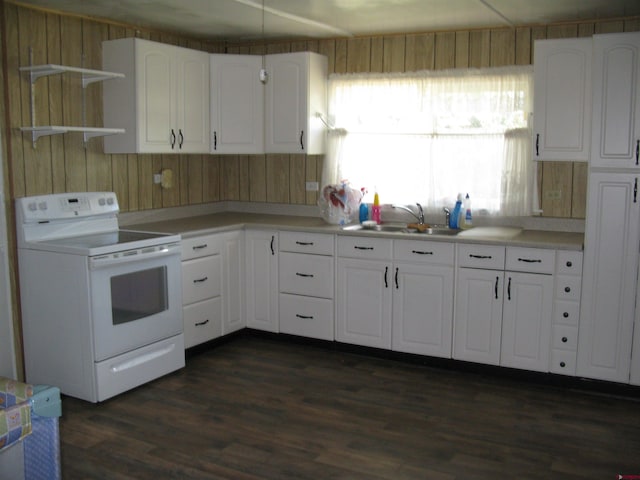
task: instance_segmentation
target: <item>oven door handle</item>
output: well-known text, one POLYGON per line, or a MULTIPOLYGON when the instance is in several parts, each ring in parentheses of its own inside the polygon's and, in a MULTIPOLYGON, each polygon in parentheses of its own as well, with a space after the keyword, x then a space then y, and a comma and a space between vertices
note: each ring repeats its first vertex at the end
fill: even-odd
POLYGON ((179 243, 173 243, 162 247, 144 248, 112 254, 98 255, 89 258, 89 270, 96 270, 116 265, 120 265, 128 263, 139 262, 181 254, 181 247, 179 243))

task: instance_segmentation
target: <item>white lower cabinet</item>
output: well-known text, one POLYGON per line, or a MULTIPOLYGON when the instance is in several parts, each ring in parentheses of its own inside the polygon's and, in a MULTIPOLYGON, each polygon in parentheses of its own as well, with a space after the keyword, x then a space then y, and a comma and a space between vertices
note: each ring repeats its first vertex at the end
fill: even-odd
POLYGON ((454 248, 453 244, 439 242, 396 240, 394 244, 394 252, 392 336, 392 350, 403 352, 450 358, 452 350, 453 300, 454 288, 454 248))
POLYGON ((458 244, 458 264, 456 286, 453 351, 453 358, 462 360, 495 365, 500 363, 505 249, 505 247, 493 246, 458 244))
POLYGON ((279 332, 278 287, 278 232, 274 230, 245 230, 245 276, 246 282, 245 286, 246 310, 246 326, 254 329, 272 332, 279 332))
POLYGON ((244 286, 245 278, 244 231, 233 231, 219 234, 221 238, 222 244, 223 278, 223 307, 224 311, 222 327, 222 334, 225 335, 244 328, 246 325, 244 286))
POLYGON ((334 340, 333 298, 334 294, 334 236, 330 234, 291 232, 280 232, 279 273, 279 288, 280 332, 312 338, 334 340))
POLYGON ((337 242, 338 249, 336 289, 336 340, 346 343, 387 349, 391 349, 392 283, 392 240, 377 238, 346 236, 339 236, 337 242))

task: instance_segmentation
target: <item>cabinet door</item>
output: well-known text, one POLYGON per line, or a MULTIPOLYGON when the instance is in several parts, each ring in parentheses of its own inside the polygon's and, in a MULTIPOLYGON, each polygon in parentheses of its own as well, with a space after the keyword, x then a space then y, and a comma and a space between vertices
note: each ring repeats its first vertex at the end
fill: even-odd
POLYGON ((602 167, 640 168, 639 162, 640 146, 640 33, 617 34, 595 35, 593 39, 594 56, 593 65, 594 72, 593 89, 592 156, 591 166, 602 167))
POLYGON ((405 352, 450 358, 452 346, 453 298, 453 267, 429 265, 416 265, 401 263, 394 265, 393 296, 393 323, 392 346, 393 350, 405 352))
POLYGON ((209 153, 209 146, 210 99, 209 92, 210 87, 209 80, 209 57, 207 53, 189 49, 175 47, 175 53, 174 59, 176 74, 176 114, 172 127, 176 136, 173 151, 177 153, 209 153))
POLYGON ((612 173, 592 173, 589 179, 583 272, 582 296, 579 329, 577 375, 611 381, 628 382, 636 295, 640 222, 640 211, 637 190, 638 177, 630 174, 612 173))
POLYGON ((336 338, 340 342, 389 349, 391 348, 391 334, 392 294, 391 288, 392 276, 390 265, 386 262, 346 258, 339 258, 337 264, 338 273, 337 282, 337 299, 336 338))
POLYGON ((457 273, 456 290, 456 309, 454 323, 454 346, 453 357, 457 359, 489 364, 498 365, 500 360, 501 327, 502 321, 502 301, 504 272, 478 269, 459 268, 457 273))
POLYGON ((222 328, 223 334, 227 334, 245 327, 246 326, 244 288, 245 283, 244 254, 244 232, 237 231, 223 234, 223 251, 222 255, 223 265, 223 300, 224 312, 222 328))
POLYGON ((172 151, 172 141, 177 134, 175 130, 177 78, 174 63, 174 49, 170 46, 148 41, 137 41, 135 45, 136 53, 136 97, 138 116, 138 148, 141 153, 163 153, 172 151))
POLYGON ((504 366, 539 371, 548 371, 551 336, 552 301, 553 293, 553 275, 506 272, 506 286, 503 309, 501 351, 500 365, 504 366))
POLYGON ((210 57, 211 70, 210 74, 211 114, 211 153, 229 153, 244 154, 261 153, 264 149, 264 86, 259 79, 259 72, 262 66, 262 57, 254 55, 239 55, 217 54, 210 57))
POLYGON ((277 232, 269 231, 247 230, 245 234, 246 297, 247 319, 247 327, 273 332, 278 332, 278 257, 277 232))
POLYGON ((592 38, 574 39, 540 40, 535 42, 534 63, 534 160, 571 160, 588 161, 590 144, 589 138, 591 114, 591 82, 592 38))

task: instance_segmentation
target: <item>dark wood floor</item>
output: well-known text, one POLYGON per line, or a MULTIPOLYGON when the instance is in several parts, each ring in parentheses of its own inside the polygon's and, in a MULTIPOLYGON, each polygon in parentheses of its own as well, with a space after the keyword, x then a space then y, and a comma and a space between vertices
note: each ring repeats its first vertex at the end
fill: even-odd
POLYGON ((631 398, 590 393, 481 374, 434 368, 260 337, 244 335, 188 359, 187 368, 97 405, 64 396, 60 422, 63 478, 146 479, 493 479, 615 479, 617 474, 640 474, 640 402, 631 398))

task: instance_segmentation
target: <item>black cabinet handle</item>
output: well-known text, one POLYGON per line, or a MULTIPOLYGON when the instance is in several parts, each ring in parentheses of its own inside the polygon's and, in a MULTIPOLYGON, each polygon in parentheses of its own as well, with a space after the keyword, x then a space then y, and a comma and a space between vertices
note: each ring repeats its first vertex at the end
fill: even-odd
POLYGON ((315 276, 312 274, 307 274, 296 272, 296 276, 302 277, 305 278, 312 278, 315 276))
POLYGON ((175 130, 171 129, 170 142, 171 148, 174 149, 176 140, 176 136, 174 131, 175 130))
POLYGON ((508 284, 507 292, 508 296, 508 299, 510 302, 511 298, 511 283, 512 279, 513 278, 509 277, 508 284))
POLYGON ((206 244, 199 244, 201 245, 196 245, 191 248, 194 250, 194 251, 204 249, 208 247, 208 245, 206 244))
POLYGON ((274 247, 275 235, 272 235, 270 244, 270 248, 271 250, 272 256, 275 255, 274 247))
POLYGON ((208 319, 204 320, 205 321, 195 323, 195 326, 201 326, 205 325, 209 323, 209 319, 208 319))
POLYGON ((295 242, 297 245, 306 246, 310 246, 314 245, 314 242, 303 242, 297 241, 295 242))
POLYGON ((304 130, 302 130, 300 134, 300 140, 301 150, 304 150, 304 144, 303 140, 304 136, 304 130))
POLYGON ((214 142, 213 149, 216 150, 217 150, 217 133, 215 130, 213 133, 214 142))
POLYGON ((184 139, 184 137, 181 129, 179 129, 179 148, 181 149, 183 145, 184 139))
POLYGON ((559 363, 560 367, 564 368, 566 365, 567 364, 563 361, 559 363))
POLYGON ((315 318, 313 316, 309 316, 298 314, 296 314, 296 317, 302 319, 311 319, 315 318))
POLYGON ((521 258, 516 259, 521 262, 530 263, 542 263, 542 260, 540 259, 533 259, 521 258))
POLYGON ((357 245, 353 247, 358 250, 374 250, 374 247, 367 247, 357 246, 357 245))
POLYGON ((536 134, 536 142, 535 144, 536 156, 539 156, 539 142, 540 134, 536 134))
POLYGON ((564 343, 567 343, 568 339, 567 337, 562 337, 561 341, 564 343))
POLYGON ((568 318, 569 317, 569 313, 567 312, 563 312, 563 316, 564 318, 568 318))
POLYGON ((498 299, 498 290, 499 278, 500 277, 496 276, 496 280, 494 289, 495 291, 495 299, 498 299))
POLYGON ((637 203, 638 182, 637 176, 634 181, 633 196, 633 203, 637 203))
POLYGON ((202 283, 207 281, 208 279, 208 277, 206 276, 198 279, 194 279, 193 282, 194 283, 202 283))
POLYGON ((636 165, 639 165, 640 155, 640 140, 637 140, 636 145, 636 150, 635 154, 636 158, 636 165))
POLYGON ((567 267, 572 267, 572 263, 571 261, 567 261, 566 264, 567 267))
POLYGON ((564 288, 564 290, 567 294, 568 293, 571 291, 571 288, 567 286, 567 287, 564 288))
POLYGON ((399 289, 399 284, 398 279, 399 269, 400 268, 396 267, 395 276, 395 281, 396 289, 399 289))
POLYGON ((412 250, 412 253, 420 255, 433 255, 433 252, 429 251, 422 251, 412 250))
POLYGON ((385 288, 388 288, 388 278, 387 280, 388 272, 388 267, 389 266, 385 267, 384 280, 385 284, 385 288))
POLYGON ((469 254, 469 257, 477 259, 490 259, 493 257, 490 255, 479 255, 469 254))

